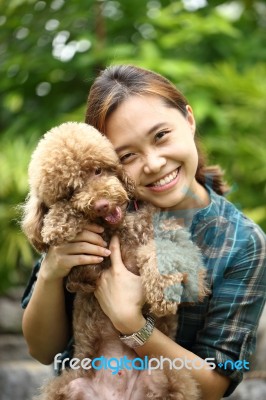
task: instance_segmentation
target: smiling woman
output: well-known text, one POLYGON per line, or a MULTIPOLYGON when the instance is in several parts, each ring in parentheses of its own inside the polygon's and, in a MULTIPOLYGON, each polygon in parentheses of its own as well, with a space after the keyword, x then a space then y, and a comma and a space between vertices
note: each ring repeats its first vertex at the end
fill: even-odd
MULTIPOLYGON (((149 201, 163 210, 175 213, 177 220, 190 230, 192 241, 196 243, 202 251, 212 295, 200 305, 182 307, 179 317, 179 329, 175 344, 167 342, 163 336, 156 331, 139 351, 140 356, 155 354, 167 357, 184 356, 208 358, 213 357, 216 361, 216 371, 192 371, 202 390, 203 399, 218 399, 231 393, 243 377, 243 371, 225 370, 219 366, 229 358, 234 362, 242 357, 247 359, 254 350, 257 326, 265 301, 266 274, 265 269, 265 236, 259 227, 245 217, 231 204, 223 196, 228 189, 223 180, 223 174, 218 166, 208 167, 196 136, 196 124, 191 106, 181 92, 170 82, 162 76, 153 72, 130 65, 120 65, 107 68, 97 78, 91 88, 88 99, 86 122, 96 127, 111 140, 127 174, 136 182, 138 201, 144 200, 149 201)), ((135 331, 133 321, 139 321, 139 312, 129 321, 126 315, 121 316, 118 303, 110 301, 111 290, 101 293, 98 299, 107 314, 113 318, 118 330, 127 323, 127 330, 135 331)), ((111 287, 114 283, 111 278, 109 283, 111 287)))
MULTIPOLYGON (((265 235, 255 223, 246 217, 232 204, 225 199, 226 187, 219 167, 208 167, 201 151, 196 134, 196 124, 191 106, 174 85, 165 78, 153 72, 129 65, 107 67, 96 79, 89 92, 86 122, 101 131, 112 143, 127 175, 134 180, 137 189, 136 198, 141 208, 141 201, 149 201, 164 212, 176 217, 172 228, 177 229, 180 224, 186 227, 193 242, 200 248, 211 293, 205 297, 203 302, 196 302, 192 307, 184 296, 178 315, 179 328, 174 342, 155 327, 136 350, 139 357, 161 357, 172 360, 176 359, 201 360, 204 367, 200 369, 192 368, 191 373, 198 384, 204 400, 217 400, 232 393, 243 377, 244 370, 232 368, 237 361, 248 361, 255 348, 257 326, 265 303, 266 285, 266 244, 265 235), (212 359, 216 369, 210 369, 205 361, 212 359)), ((26 309, 23 318, 23 330, 32 355, 44 363, 52 362, 55 355, 66 348, 67 340, 71 339, 72 303, 65 289, 64 278, 74 266, 95 264, 110 256, 112 266, 104 272, 98 282, 95 295, 102 309, 122 336, 130 337, 141 333, 146 325, 142 308, 144 295, 140 277, 127 270, 122 257, 119 240, 113 236, 108 251, 102 238, 103 228, 91 223, 70 242, 57 246, 51 246, 34 271, 32 278, 23 298, 23 305, 26 309)), ((102 202, 99 206, 100 212, 106 206, 102 202)), ((111 219, 120 217, 115 211, 111 219)), ((179 255, 179 250, 177 242, 176 251, 179 255)))

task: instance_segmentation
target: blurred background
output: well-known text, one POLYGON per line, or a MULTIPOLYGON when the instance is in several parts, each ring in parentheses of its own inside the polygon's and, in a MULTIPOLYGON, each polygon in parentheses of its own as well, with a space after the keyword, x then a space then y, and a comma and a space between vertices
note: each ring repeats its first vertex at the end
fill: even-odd
MULTIPOLYGON (((22 399, 28 400, 43 378, 52 372, 35 363, 33 369, 21 332, 21 319, 20 298, 34 262, 38 258, 19 229, 17 205, 24 201, 28 190, 27 169, 31 154, 41 136, 52 127, 65 121, 83 121, 88 91, 99 71, 109 64, 130 63, 151 69, 162 74, 174 82, 187 98, 194 110, 199 134, 212 164, 220 164, 225 171, 227 180, 232 187, 228 198, 266 231, 266 149, 265 145, 266 103, 266 2, 251 0, 228 1, 206 0, 66 0, 41 1, 31 0, 0 0, 0 175, 0 352, 2 361, 0 375, 0 400, 22 399)), ((259 331, 259 346, 254 364, 256 369, 266 371, 266 314, 259 331)), ((261 399, 266 397, 266 388, 258 395, 249 393, 245 385, 243 398, 261 399)))
POLYGON ((266 149, 265 145, 266 107, 266 1, 245 0, 231 1, 184 0, 180 1, 160 0, 67 0, 40 1, 28 0, 1 0, 0 5, 0 27, 1 31, 0 52, 0 168, 1 174, 0 197, 0 293, 12 286, 24 285, 36 256, 20 231, 17 221, 18 217, 16 206, 25 200, 27 192, 27 168, 31 153, 41 135, 53 126, 68 120, 83 121, 87 96, 91 83, 102 68, 112 63, 131 63, 154 70, 170 78, 185 95, 195 111, 199 134, 209 155, 210 162, 221 165, 232 188, 229 199, 266 230, 266 149))

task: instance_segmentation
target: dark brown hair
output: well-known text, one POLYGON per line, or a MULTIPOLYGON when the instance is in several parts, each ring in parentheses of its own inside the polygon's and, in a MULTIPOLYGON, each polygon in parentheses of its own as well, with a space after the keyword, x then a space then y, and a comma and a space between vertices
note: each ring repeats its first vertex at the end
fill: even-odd
MULTIPOLYGON (((164 77, 152 71, 144 69, 131 65, 115 65, 107 68, 101 72, 92 85, 89 93, 86 114, 85 122, 93 126, 104 134, 106 122, 111 113, 117 109, 120 104, 130 96, 137 95, 154 95, 160 97, 167 106, 177 108, 186 118, 187 114, 187 108, 188 102, 181 92, 168 80, 164 77)), ((219 166, 206 166, 206 157, 201 148, 197 136, 195 139, 199 159, 196 174, 196 180, 203 185, 207 183, 215 191, 219 194, 223 194, 229 189, 223 180, 223 173, 219 166)))

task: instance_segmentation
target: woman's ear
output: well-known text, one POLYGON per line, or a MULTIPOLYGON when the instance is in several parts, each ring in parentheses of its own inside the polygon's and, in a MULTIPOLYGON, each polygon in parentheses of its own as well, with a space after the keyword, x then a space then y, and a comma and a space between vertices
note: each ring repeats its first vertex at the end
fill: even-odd
POLYGON ((43 252, 47 250, 47 245, 43 241, 41 233, 43 222, 44 217, 48 210, 44 203, 39 200, 34 194, 30 193, 25 203, 22 207, 23 211, 23 216, 21 222, 21 226, 23 231, 32 245, 33 245, 38 252, 43 252))
POLYGON ((190 105, 186 105, 187 115, 187 117, 186 118, 191 128, 191 130, 193 134, 194 137, 196 130, 196 122, 194 116, 193 111, 190 105))

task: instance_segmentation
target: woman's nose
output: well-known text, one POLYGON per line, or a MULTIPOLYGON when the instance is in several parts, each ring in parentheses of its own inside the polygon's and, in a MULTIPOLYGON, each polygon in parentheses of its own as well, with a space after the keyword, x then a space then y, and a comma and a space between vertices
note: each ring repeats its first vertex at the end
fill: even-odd
POLYGON ((157 173, 159 172, 162 167, 166 164, 166 160, 165 157, 162 156, 155 153, 150 153, 150 154, 146 156, 144 163, 144 171, 146 174, 157 173))

